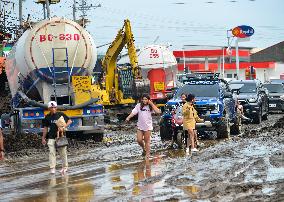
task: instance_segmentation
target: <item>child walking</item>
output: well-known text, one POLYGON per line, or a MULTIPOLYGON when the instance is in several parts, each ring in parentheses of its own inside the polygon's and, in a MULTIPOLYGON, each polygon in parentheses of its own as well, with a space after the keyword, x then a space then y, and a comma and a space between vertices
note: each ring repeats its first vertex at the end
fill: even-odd
POLYGON ((157 114, 161 113, 160 109, 157 108, 150 99, 149 95, 143 95, 140 103, 138 103, 132 111, 130 115, 125 119, 128 123, 132 117, 138 114, 138 118, 137 127, 138 128, 137 133, 137 140, 138 144, 142 147, 143 151, 142 155, 149 159, 150 155, 150 145, 151 131, 153 130, 152 117, 152 113, 157 113, 157 114))

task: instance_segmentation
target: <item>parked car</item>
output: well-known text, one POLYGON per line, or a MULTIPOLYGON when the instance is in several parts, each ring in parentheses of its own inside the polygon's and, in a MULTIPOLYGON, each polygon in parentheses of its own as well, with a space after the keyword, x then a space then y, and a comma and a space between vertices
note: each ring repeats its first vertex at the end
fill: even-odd
POLYGON ((284 80, 282 79, 270 79, 270 81, 268 82, 273 83, 284 84, 284 80))
POLYGON ((268 90, 269 104, 269 110, 272 111, 280 111, 284 112, 284 86, 282 83, 278 83, 268 82, 270 83, 266 83, 262 86, 268 90))
POLYGON ((263 119, 266 120, 268 116, 269 112, 269 102, 268 93, 267 89, 264 88, 262 83, 258 80, 235 80, 230 82, 230 86, 233 91, 237 91, 239 103, 243 105, 244 111, 244 115, 249 118, 253 120, 254 123, 259 124, 263 119))
POLYGON ((188 94, 193 94, 196 96, 196 100, 195 107, 197 111, 199 116, 207 122, 203 123, 197 123, 196 127, 198 131, 217 131, 217 138, 228 138, 231 133, 231 128, 236 133, 241 133, 241 122, 240 118, 237 113, 236 106, 236 100, 234 99, 228 84, 225 80, 219 79, 217 75, 212 73, 211 74, 207 73, 205 74, 198 74, 196 75, 192 74, 184 76, 182 81, 183 85, 176 91, 172 99, 171 99, 166 103, 164 115, 163 113, 160 124, 161 129, 160 134, 162 139, 169 139, 175 130, 173 129, 172 124, 173 117, 172 117, 175 113, 175 111, 181 102, 180 98, 183 93, 188 94))

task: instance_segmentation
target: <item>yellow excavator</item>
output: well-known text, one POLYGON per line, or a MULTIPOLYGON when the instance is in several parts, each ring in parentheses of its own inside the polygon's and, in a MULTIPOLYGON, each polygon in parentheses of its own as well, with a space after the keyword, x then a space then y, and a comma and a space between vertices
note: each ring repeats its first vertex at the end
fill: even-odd
POLYGON ((89 76, 72 76, 72 82, 76 104, 81 104, 88 100, 98 98, 98 102, 95 104, 102 104, 106 110, 104 118, 106 123, 110 122, 111 114, 115 115, 119 120, 124 120, 131 109, 141 95, 145 93, 149 94, 150 90, 150 81, 147 79, 142 79, 141 70, 138 65, 138 59, 134 42, 133 33, 132 33, 130 21, 126 19, 122 28, 118 32, 116 37, 109 47, 105 55, 101 61, 99 61, 101 68, 95 69, 96 73, 92 78, 89 76), (126 46, 130 60, 130 63, 123 66, 117 66, 117 60, 124 46, 126 46))
POLYGON ((94 98, 99 98, 98 103, 107 106, 115 106, 131 104, 135 103, 135 101, 141 94, 146 93, 149 88, 149 81, 142 79, 141 70, 138 65, 138 59, 134 42, 133 33, 132 33, 130 21, 126 19, 123 26, 119 31, 114 41, 112 42, 107 51, 106 54, 102 60, 102 71, 94 83, 91 87, 91 96, 94 98), (117 66, 117 61, 118 57, 122 50, 125 45, 128 51, 130 61, 130 65, 122 66, 117 66))

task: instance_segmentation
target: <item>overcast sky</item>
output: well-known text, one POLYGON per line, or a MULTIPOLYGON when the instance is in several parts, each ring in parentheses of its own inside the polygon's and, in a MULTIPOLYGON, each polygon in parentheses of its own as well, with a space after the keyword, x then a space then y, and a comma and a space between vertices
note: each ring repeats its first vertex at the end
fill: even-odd
MULTIPOLYGON (((227 45, 226 36, 226 30, 233 28, 239 25, 251 25, 255 30, 255 34, 252 36, 250 41, 241 43, 242 46, 246 46, 264 48, 284 40, 284 0, 185 0, 102 0, 98 1, 92 0, 85 0, 89 3, 95 4, 100 3, 102 7, 88 11, 88 16, 91 21, 87 28, 94 38, 95 42, 97 46, 110 42, 113 40, 118 30, 122 27, 124 19, 128 18, 131 22, 135 40, 136 46, 142 46, 153 43, 156 38, 160 37, 156 43, 172 45, 171 49, 181 49, 185 44, 204 45, 216 45, 220 46, 227 45)), ((51 15, 62 16, 72 19, 72 7, 73 0, 61 0, 61 3, 51 6, 51 15)), ((34 0, 26 0, 24 4, 24 16, 31 12, 33 19, 43 17, 41 6, 34 3, 34 0)), ((100 52, 105 51, 103 47, 100 52)), ((77 17, 82 13, 78 12, 77 17)), ((76 1, 81 3, 81 0, 76 1)))

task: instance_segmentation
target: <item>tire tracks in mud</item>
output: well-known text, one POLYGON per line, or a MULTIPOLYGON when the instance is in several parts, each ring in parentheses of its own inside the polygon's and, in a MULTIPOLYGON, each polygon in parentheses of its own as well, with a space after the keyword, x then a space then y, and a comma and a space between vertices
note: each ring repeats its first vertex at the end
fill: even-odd
POLYGON ((173 175, 166 181, 166 186, 173 186, 177 187, 190 186, 196 186, 201 188, 195 193, 190 193, 192 198, 214 201, 241 201, 262 200, 267 201, 272 200, 284 200, 283 195, 284 177, 284 152, 284 148, 283 144, 284 138, 284 117, 279 115, 274 118, 277 120, 263 122, 262 126, 254 125, 250 125, 246 126, 244 134, 238 137, 234 137, 229 141, 222 141, 210 147, 203 150, 197 155, 192 156, 189 168, 185 171, 181 173, 173 175))
MULTIPOLYGON (((263 199, 268 201, 272 199, 283 199, 284 182, 272 173, 281 171, 284 166, 283 157, 284 146, 283 130, 284 120, 280 114, 271 117, 271 121, 265 121, 260 125, 246 125, 243 135, 234 137, 229 140, 214 141, 204 140, 205 146, 200 152, 189 157, 185 157, 185 152, 180 150, 165 150, 165 144, 154 138, 152 148, 156 154, 151 162, 156 174, 131 183, 124 187, 122 192, 115 192, 109 195, 102 195, 101 199, 108 201, 117 200, 139 200, 149 198, 156 200, 176 200, 201 199, 213 201, 242 201, 263 199), (155 193, 141 193, 134 196, 130 193, 138 187, 155 186, 155 193), (155 166, 153 162, 158 157, 162 159, 155 166)), ((104 179, 114 177, 122 171, 132 172, 145 163, 141 155, 141 151, 134 138, 135 129, 130 127, 125 130, 119 125, 121 131, 116 132, 117 128, 111 128, 108 134, 118 137, 108 146, 90 141, 89 146, 81 146, 80 142, 69 154, 71 183, 79 180, 88 179, 104 182, 104 179), (120 142, 119 135, 124 136, 125 141, 120 142)), ((21 156, 8 159, 4 164, 0 165, 0 180, 7 184, 5 191, 1 192, 6 198, 13 197, 7 193, 18 192, 24 195, 26 188, 47 189, 48 172, 47 153, 34 151, 31 156, 21 156)), ((95 188, 100 191, 104 188, 104 184, 97 184, 95 188)))
MULTIPOLYGON (((99 147, 87 149, 83 149, 69 153, 69 167, 70 165, 69 175, 73 178, 77 176, 85 177, 83 176, 92 176, 96 178, 100 178, 105 176, 108 170, 116 168, 119 169, 123 169, 126 167, 134 167, 142 162, 143 160, 139 146, 131 140, 134 138, 132 133, 128 139, 123 144, 116 142, 112 144, 108 147, 103 144, 99 147)), ((2 199, 16 199, 26 196, 25 192, 30 188, 32 189, 43 190, 47 188, 48 180, 50 176, 48 166, 48 156, 46 152, 35 152, 35 156, 22 156, 11 158, 0 164, 0 174, 1 184, 4 185, 0 192, 2 199)), ((158 142, 153 145, 154 150, 162 147, 161 143, 158 142)))

